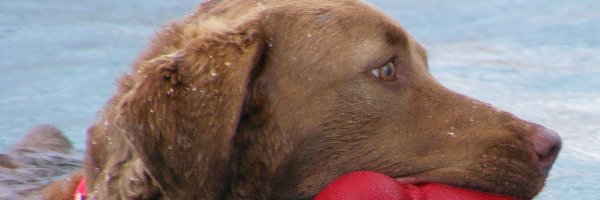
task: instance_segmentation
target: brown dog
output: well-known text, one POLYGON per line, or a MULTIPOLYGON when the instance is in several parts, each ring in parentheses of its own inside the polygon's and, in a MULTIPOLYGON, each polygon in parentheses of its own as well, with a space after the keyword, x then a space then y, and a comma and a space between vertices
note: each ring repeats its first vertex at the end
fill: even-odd
POLYGON ((532 198, 542 189, 546 177, 561 147, 560 137, 554 132, 536 124, 522 120, 479 101, 455 93, 439 85, 429 74, 425 50, 393 20, 368 5, 349 0, 268 1, 225 0, 207 2, 184 21, 172 24, 162 31, 136 63, 132 73, 121 77, 117 94, 110 100, 97 123, 89 131, 85 167, 85 174, 90 199, 305 199, 313 196, 334 179, 344 173, 359 170, 377 171, 399 179, 420 182, 437 182, 528 199, 532 198))

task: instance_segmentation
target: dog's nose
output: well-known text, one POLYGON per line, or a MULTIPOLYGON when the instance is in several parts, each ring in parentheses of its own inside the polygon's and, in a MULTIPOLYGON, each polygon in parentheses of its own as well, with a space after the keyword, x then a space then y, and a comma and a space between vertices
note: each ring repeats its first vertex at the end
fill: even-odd
POLYGON ((558 133, 552 130, 542 127, 536 127, 536 130, 527 138, 531 144, 533 152, 537 155, 538 161, 540 168, 546 171, 549 170, 552 165, 556 159, 560 150, 562 146, 562 142, 561 138, 558 133))

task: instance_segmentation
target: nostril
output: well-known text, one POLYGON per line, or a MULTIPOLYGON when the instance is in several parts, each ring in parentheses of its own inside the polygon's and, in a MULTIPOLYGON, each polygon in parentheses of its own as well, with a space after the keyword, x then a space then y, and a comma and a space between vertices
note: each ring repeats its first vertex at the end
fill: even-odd
POLYGON ((556 145, 558 146, 554 146, 544 155, 538 154, 538 157, 541 163, 545 164, 545 165, 553 163, 556 159, 561 147, 560 145, 556 145))
POLYGON ((537 154, 540 164, 545 168, 549 167, 556 159, 559 152, 562 146, 562 142, 560 136, 554 131, 544 128, 542 130, 534 132, 529 139, 532 145, 534 152, 537 154))

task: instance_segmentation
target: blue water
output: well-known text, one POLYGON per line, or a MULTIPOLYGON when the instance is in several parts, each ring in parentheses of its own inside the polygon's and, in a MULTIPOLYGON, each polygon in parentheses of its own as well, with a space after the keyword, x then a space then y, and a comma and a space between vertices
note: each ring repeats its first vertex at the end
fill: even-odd
MULTIPOLYGON (((560 132, 564 140, 564 148, 550 176, 547 187, 537 199, 600 199, 600 127, 600 1, 594 0, 557 1, 553 0, 465 0, 459 1, 427 0, 416 1, 402 0, 379 0, 371 2, 402 23, 429 50, 431 70, 435 77, 447 87, 488 102, 528 120, 534 121, 560 132)), ((28 0, 2 0, 0 4, 0 106, 0 151, 7 149, 28 131, 30 127, 42 123, 52 123, 62 129, 80 151, 84 149, 85 129, 93 122, 96 113, 104 104, 114 90, 117 75, 129 70, 129 65, 142 50, 155 31, 168 21, 184 16, 192 10, 200 0, 183 0, 175 4, 169 1, 147 0, 100 1, 61 0, 50 1, 28 0)))

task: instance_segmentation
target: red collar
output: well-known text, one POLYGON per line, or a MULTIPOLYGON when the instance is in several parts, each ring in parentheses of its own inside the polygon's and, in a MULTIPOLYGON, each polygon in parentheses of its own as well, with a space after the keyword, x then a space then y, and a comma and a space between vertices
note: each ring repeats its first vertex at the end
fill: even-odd
POLYGON ((86 185, 85 178, 83 178, 79 183, 76 189, 74 196, 74 200, 85 200, 86 198, 86 185))

